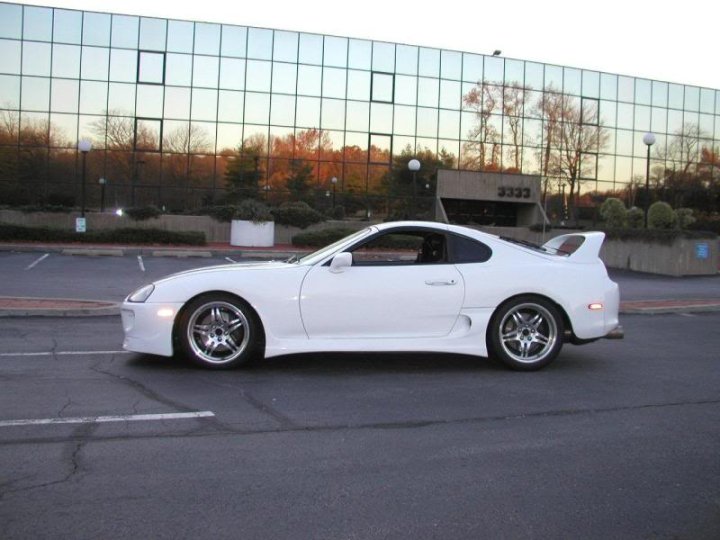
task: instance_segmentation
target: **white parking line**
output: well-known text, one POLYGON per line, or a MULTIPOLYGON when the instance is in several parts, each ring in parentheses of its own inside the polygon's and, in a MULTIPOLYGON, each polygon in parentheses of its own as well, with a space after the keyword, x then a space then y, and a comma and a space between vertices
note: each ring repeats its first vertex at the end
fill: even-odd
POLYGON ((26 270, 29 270, 33 268, 49 256, 49 253, 46 253, 35 261, 26 267, 26 270))
POLYGON ((0 357, 30 357, 53 356, 62 356, 85 355, 104 355, 127 354, 131 354, 131 351, 121 350, 116 350, 114 351, 60 351, 52 352, 54 351, 40 352, 6 352, 0 353, 0 357))
POLYGON ((142 256, 138 255, 137 257, 140 268, 142 272, 146 272, 143 261, 142 256))
POLYGON ((232 263, 236 263, 238 262, 229 257, 225 257, 225 261, 226 260, 232 263))
POLYGON ((0 421, 0 427, 43 425, 72 424, 103 423, 117 422, 140 421, 172 420, 202 418, 207 417, 215 417, 214 413, 210 411, 200 411, 198 412, 154 414, 124 415, 108 416, 94 416, 90 417, 31 419, 5 420, 0 421))

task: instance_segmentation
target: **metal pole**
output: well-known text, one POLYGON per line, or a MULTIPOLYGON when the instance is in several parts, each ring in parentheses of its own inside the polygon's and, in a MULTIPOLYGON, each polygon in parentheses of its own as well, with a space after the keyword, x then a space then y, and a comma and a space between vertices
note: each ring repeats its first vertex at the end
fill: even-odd
POLYGON ((105 204, 105 182, 101 182, 101 191, 100 212, 104 214, 105 204))
POLYGON ((648 227, 648 216, 650 203, 649 186, 650 160, 651 145, 648 144, 647 147, 646 172, 645 210, 644 217, 644 228, 647 229, 648 227))
POLYGON ((82 177, 81 192, 81 217, 85 218, 86 194, 86 161, 87 151, 83 151, 82 177))
POLYGON ((413 171, 413 189, 412 204, 411 215, 412 219, 416 219, 416 197, 417 193, 416 184, 416 171, 413 171))

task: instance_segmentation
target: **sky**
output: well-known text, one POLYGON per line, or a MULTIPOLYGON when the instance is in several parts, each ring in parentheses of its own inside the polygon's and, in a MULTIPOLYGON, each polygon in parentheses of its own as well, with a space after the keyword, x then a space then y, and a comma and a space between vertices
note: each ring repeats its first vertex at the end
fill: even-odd
POLYGON ((514 0, 507 2, 444 0, 424 5, 418 0, 358 0, 354 2, 319 0, 204 0, 200 1, 132 0, 28 0, 18 3, 231 24, 336 35, 487 54, 499 49, 504 57, 548 63, 699 86, 720 89, 720 41, 717 36, 720 8, 718 0, 684 0, 677 2, 665 2, 641 0, 601 0, 597 2, 558 0, 514 0))

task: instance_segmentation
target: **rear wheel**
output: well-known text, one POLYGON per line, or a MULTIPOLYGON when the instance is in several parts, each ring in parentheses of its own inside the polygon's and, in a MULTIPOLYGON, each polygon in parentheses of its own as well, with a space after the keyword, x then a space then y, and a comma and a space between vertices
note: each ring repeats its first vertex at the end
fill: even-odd
POLYGON ((492 356, 514 370, 529 371, 540 369, 553 361, 559 353, 563 344, 564 326, 562 317, 556 307, 550 302, 542 298, 527 295, 512 299, 502 304, 492 317, 488 331, 488 347, 492 356))
POLYGON ((218 293, 199 297, 190 302, 182 312, 178 321, 177 331, 180 346, 185 356, 199 366, 212 369, 230 369, 247 363, 260 356, 262 345, 262 331, 260 323, 252 309, 243 301, 231 295, 218 293))

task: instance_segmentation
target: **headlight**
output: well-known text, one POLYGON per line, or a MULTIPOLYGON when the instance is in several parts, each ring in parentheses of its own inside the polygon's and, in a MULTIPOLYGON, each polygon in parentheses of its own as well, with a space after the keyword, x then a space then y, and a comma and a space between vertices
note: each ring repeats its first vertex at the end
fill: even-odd
POLYGON ((140 303, 144 302, 147 300, 154 290, 154 284, 149 284, 137 290, 130 295, 127 299, 129 302, 140 303))

